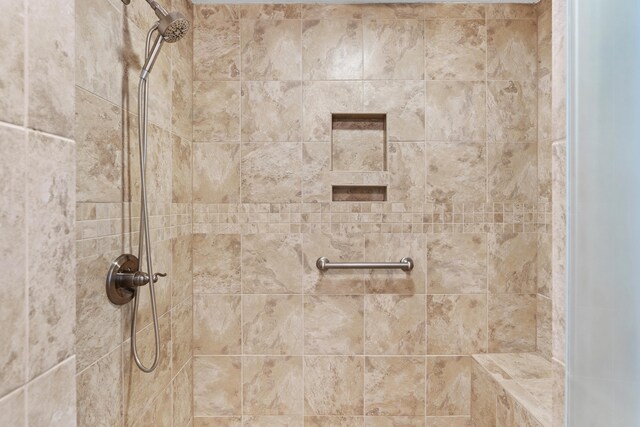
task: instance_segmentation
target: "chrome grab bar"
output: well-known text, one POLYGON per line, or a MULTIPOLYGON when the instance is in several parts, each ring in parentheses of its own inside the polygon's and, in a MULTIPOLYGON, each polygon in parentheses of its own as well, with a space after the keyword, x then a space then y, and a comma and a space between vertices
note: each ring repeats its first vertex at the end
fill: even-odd
POLYGON ((332 263, 327 257, 321 257, 317 259, 316 264, 317 268, 321 271, 326 271, 330 269, 400 269, 404 271, 411 271, 415 265, 411 257, 404 257, 398 262, 340 262, 332 263))

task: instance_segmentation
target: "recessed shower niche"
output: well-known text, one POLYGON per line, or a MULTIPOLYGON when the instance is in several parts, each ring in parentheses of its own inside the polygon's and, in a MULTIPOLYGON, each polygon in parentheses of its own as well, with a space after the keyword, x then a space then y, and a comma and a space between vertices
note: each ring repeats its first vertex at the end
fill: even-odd
POLYGON ((386 114, 332 114, 331 145, 331 170, 341 172, 374 172, 387 171, 386 114))

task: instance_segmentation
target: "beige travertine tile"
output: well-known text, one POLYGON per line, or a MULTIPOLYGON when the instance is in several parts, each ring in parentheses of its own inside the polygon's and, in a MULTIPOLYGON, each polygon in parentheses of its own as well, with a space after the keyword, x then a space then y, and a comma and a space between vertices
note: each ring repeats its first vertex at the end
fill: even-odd
MULTIPOLYGON (((170 133, 154 124, 150 124, 148 130, 148 138, 149 144, 147 158, 147 199, 152 202, 171 202, 172 196, 172 181, 171 170, 172 162, 171 157, 172 145, 170 133)), ((125 159, 128 163, 123 170, 129 171, 125 178, 129 181, 125 187, 125 200, 136 203, 140 201, 139 147, 137 130, 132 132, 132 128, 137 128, 137 117, 130 115, 129 120, 129 127, 128 158, 125 154, 125 159)), ((125 152, 127 148, 125 142, 125 152)))
POLYGON ((332 134, 332 170, 337 171, 363 172, 370 171, 381 171, 385 169, 386 148, 385 141, 385 133, 381 123, 378 129, 338 129, 334 127, 332 134))
MULTIPOLYGON (((159 55, 153 68, 153 78, 154 84, 153 89, 149 91, 149 100, 148 104, 149 110, 149 121, 154 124, 168 128, 171 122, 172 96, 172 74, 171 72, 172 68, 170 54, 166 51, 159 55)), ((139 72, 139 68, 134 71, 135 75, 139 72)))
POLYGON ((425 18, 428 19, 438 18, 459 19, 485 19, 485 6, 477 4, 425 4, 425 18))
POLYGON ((470 417, 464 416, 457 416, 453 417, 426 417, 426 427, 473 427, 470 417))
POLYGON ((112 262, 112 255, 103 255, 89 258, 78 259, 76 263, 76 280, 75 298, 76 310, 75 314, 76 334, 75 344, 77 368, 80 372, 122 343, 121 308, 110 303, 105 298, 104 290, 105 278, 104 267, 112 262))
POLYGON ((304 356, 304 377, 305 415, 362 415, 364 410, 364 357, 344 356, 304 356))
POLYGON ((552 341, 553 357, 561 362, 565 362, 566 334, 566 290, 567 226, 567 215, 566 198, 567 186, 566 173, 567 161, 566 142, 562 141, 553 144, 553 161, 552 165, 553 189, 552 222, 552 288, 551 293, 553 314, 552 341))
POLYGON ((243 344, 243 354, 299 355, 303 354, 303 297, 296 295, 243 295, 242 300, 243 344))
POLYGON ((552 235, 548 233, 539 233, 538 236, 537 259, 537 293, 550 298, 551 294, 552 262, 551 263, 552 243, 552 235))
POLYGON ((171 269, 172 297, 172 305, 174 306, 183 301, 193 293, 193 247, 191 234, 186 236, 179 236, 172 240, 172 256, 171 269))
POLYGON ((189 141, 193 139, 192 133, 193 129, 193 66, 192 62, 193 54, 192 50, 193 44, 193 33, 190 31, 181 42, 172 50, 171 63, 171 127, 172 132, 189 141))
POLYGON ((477 361, 473 361, 471 372, 471 392, 470 411, 473 424, 477 427, 496 427, 496 405, 497 391, 495 383, 477 361))
POLYGON ((424 82, 415 80, 395 81, 388 80, 374 81, 366 80, 364 84, 364 111, 387 114, 387 137, 389 141, 423 141, 425 129, 425 92, 424 82))
POLYGON ((364 79, 422 79, 424 75, 424 58, 422 54, 424 47, 423 21, 414 20, 386 20, 377 17, 364 23, 363 37, 364 43, 364 79))
POLYGON ((487 347, 487 297, 483 295, 427 295, 426 299, 427 343, 427 354, 461 354, 484 353, 487 347))
POLYGON ((172 340, 172 350, 171 354, 172 360, 172 376, 174 376, 182 369, 183 369, 192 356, 193 350, 193 303, 191 297, 173 308, 171 318, 172 340))
POLYGON ((488 144, 488 191, 489 201, 498 202, 515 202, 534 203, 537 198, 537 144, 488 144))
POLYGON ((536 142, 537 134, 537 91, 535 83, 531 82, 503 81, 488 81, 487 86, 487 141, 492 142, 536 142))
POLYGON ((301 36, 300 21, 294 20, 244 20, 240 21, 240 35, 242 55, 242 80, 296 80, 301 78, 301 36))
POLYGON ((68 166, 75 164, 75 147, 73 142, 30 132, 28 136, 27 155, 29 166, 26 178, 26 203, 29 208, 26 217, 27 232, 26 236, 29 253, 27 263, 29 319, 28 377, 33 378, 63 361, 74 353, 75 329, 75 267, 73 261, 75 257, 74 231, 75 203, 75 169, 68 166))
POLYGON ((240 6, 236 4, 194 4, 193 6, 194 18, 198 24, 207 20, 220 20, 235 21, 240 18, 240 6))
POLYGON ((171 155, 172 159, 172 203, 192 203, 192 181, 193 177, 192 160, 192 144, 188 141, 178 136, 172 134, 172 151, 171 155))
POLYGON ((304 422, 304 419, 302 415, 251 415, 245 416, 242 419, 244 427, 256 427, 285 426, 285 427, 292 426, 302 426, 304 422))
POLYGON ((331 141, 331 124, 332 113, 356 113, 362 111, 362 83, 358 81, 312 81, 303 83, 303 137, 304 141, 331 141))
POLYGON ((64 427, 76 424, 77 415, 76 406, 75 360, 72 356, 27 385, 27 425, 38 426, 64 427))
MULTIPOLYGON (((0 397, 24 384, 26 375, 27 349, 26 340, 28 329, 28 312, 26 308, 26 283, 27 243, 25 238, 26 216, 26 184, 25 180, 26 132, 0 125, 0 251, 3 255, 0 262, 0 268, 3 272, 3 278, 0 282, 0 290, 4 296, 0 301, 0 322, 3 326, 0 330, 0 342, 4 343, 0 356, 0 397)), ((19 398, 15 395, 6 401, 12 401, 19 398)), ((12 412, 12 416, 19 416, 12 412)), ((8 420, 13 419, 6 415, 8 420)))
POLYGON ((552 148, 552 144, 549 142, 539 142, 537 145, 538 151, 537 155, 538 167, 538 203, 545 203, 549 205, 552 203, 552 183, 551 170, 552 148))
POLYGON ((485 144, 477 142, 427 142, 426 147, 426 202, 437 203, 485 203, 487 190, 487 153, 485 144))
POLYGON ((355 4, 302 4, 302 19, 323 19, 332 20, 345 18, 360 19, 363 17, 363 9, 361 5, 355 4))
POLYGON ((307 295, 304 300, 304 346, 305 354, 363 354, 364 346, 364 296, 329 295, 317 296, 307 295))
POLYGON ((236 203, 240 202, 241 166, 241 150, 239 144, 217 144, 193 143, 193 200, 197 203, 236 203))
POLYGON ((241 89, 239 82, 219 81, 214 82, 202 81, 195 81, 193 87, 193 135, 194 141, 208 142, 213 141, 240 141, 240 111, 241 89))
POLYGON ((344 262, 358 260, 364 260, 364 239, 360 234, 333 233, 313 234, 303 234, 303 285, 305 293, 346 294, 362 294, 364 289, 364 273, 360 270, 331 270, 324 272, 319 271, 316 266, 317 259, 323 256, 334 262, 344 262))
POLYGON ((0 85, 3 89, 3 95, 0 100, 0 120, 18 125, 23 125, 25 121, 24 112, 25 68, 25 2, 11 2, 6 5, 0 21, 0 40, 12 40, 3 49, 3 59, 0 71, 0 85))
POLYGON ((424 415, 425 409, 425 361, 423 357, 366 357, 365 362, 365 415, 424 415))
POLYGON ((552 304, 550 298, 542 296, 538 294, 537 297, 537 313, 536 317, 537 327, 537 338, 536 343, 537 351, 544 356, 550 359, 552 351, 552 343, 551 339, 552 333, 552 304))
POLYGON ((173 426, 188 426, 190 421, 193 416, 193 365, 191 361, 189 361, 173 380, 172 383, 173 407, 173 426))
POLYGON ((419 3, 373 3, 371 4, 363 4, 361 7, 363 19, 424 19, 424 5, 419 3))
POLYGON ((523 4, 490 4, 486 6, 486 15, 487 19, 536 19, 536 12, 535 5, 523 4))
POLYGON ((427 119, 426 139, 433 141, 476 141, 480 142, 485 140, 485 108, 486 104, 485 89, 485 83, 480 81, 473 82, 433 81, 426 81, 426 114, 427 119))
POLYGON ((193 282, 194 292, 236 293, 240 293, 240 274, 241 244, 239 235, 194 234, 193 239, 193 282))
POLYGON ((552 391, 552 425, 555 427, 562 427, 565 423, 565 368, 563 364, 554 359, 552 361, 552 369, 553 371, 552 376, 553 380, 552 391))
POLYGON ((301 5, 297 4, 239 4, 240 12, 240 19, 300 19, 301 15, 301 5))
POLYGON ((242 370, 243 378, 243 413, 249 415, 303 415, 303 376, 302 357, 284 356, 244 356, 242 370))
POLYGON ((363 416, 306 416, 304 419, 304 425, 307 427, 364 427, 365 423, 363 416))
POLYGON ((365 286, 368 293, 418 294, 425 293, 426 271, 425 261, 426 257, 424 235, 418 234, 371 234, 365 235, 365 261, 376 262, 399 262, 402 257, 411 257, 414 261, 414 268, 409 273, 402 270, 369 270, 365 277, 365 286))
POLYGON ((194 80, 210 81, 217 80, 240 80, 240 26, 238 21, 227 20, 223 15, 227 12, 220 8, 216 11, 212 10, 210 5, 198 5, 195 9, 193 61, 194 80))
POLYGON ((331 166, 331 143, 302 143, 303 158, 302 175, 302 200, 304 203, 317 202, 330 202, 332 198, 331 179, 329 173, 331 166))
POLYGON ((567 133, 566 112, 567 103, 566 99, 567 85, 567 68, 566 35, 568 32, 566 28, 567 18, 567 1, 557 1, 552 3, 552 107, 552 140, 556 141, 562 139, 566 138, 567 133))
POLYGON ((550 74, 549 74, 538 80, 538 141, 541 142, 551 141, 552 135, 552 89, 551 87, 552 79, 550 74))
POLYGON ((195 355, 207 355, 242 354, 241 296, 232 295, 195 294, 193 298, 193 351, 195 355))
POLYGON ((537 56, 538 60, 538 64, 537 77, 540 78, 551 75, 552 63, 552 19, 551 2, 548 2, 545 9, 540 11, 538 15, 537 28, 537 48, 538 52, 537 56))
POLYGON ((75 71, 75 46, 74 3, 55 4, 44 0, 28 0, 27 5, 27 25, 29 29, 48 28, 63 28, 67 30, 54 32, 45 37, 38 31, 29 31, 27 36, 28 110, 27 124, 30 128, 73 139, 75 106, 74 97, 75 71))
POLYGON ((425 416, 367 416, 365 419, 365 426, 382 427, 425 427, 425 416))
POLYGON ((424 143, 390 143, 388 146, 388 167, 389 173, 388 200, 392 202, 405 202, 409 203, 424 200, 425 192, 424 181, 425 183, 425 150, 424 143))
POLYGON ((90 93, 80 89, 76 89, 76 101, 77 106, 75 120, 76 132, 76 198, 78 202, 121 202, 123 197, 123 154, 122 131, 122 113, 120 108, 90 93))
MULTIPOLYGON (((363 75, 363 30, 361 21, 350 19, 333 19, 329 20, 302 20, 302 75, 304 80, 338 80, 361 79, 363 75)), ((307 5, 303 5, 303 19, 307 5)))
POLYGON ((194 417, 193 423, 193 427, 242 427, 242 417, 238 416, 239 417, 194 417))
MULTIPOLYGON (((511 427, 543 427, 543 425, 536 420, 531 413, 524 408, 520 401, 511 394, 503 390, 499 392, 496 404, 496 417, 497 425, 511 427)), ((517 384, 512 383, 511 386, 524 393, 517 384)))
POLYGON ((241 97, 242 105, 241 128, 241 136, 243 141, 288 141, 292 142, 301 140, 302 106, 302 84, 298 81, 290 81, 284 82, 272 81, 268 82, 255 81, 242 83, 241 97))
MULTIPOLYGON (((445 20, 425 20, 426 75, 427 79, 436 80, 485 80, 487 38, 485 20, 481 19, 445 20)), ((432 7, 444 8, 463 7, 474 12, 468 5, 436 5, 432 7)), ((428 9, 433 5, 427 5, 428 9)))
POLYGON ((489 292, 497 294, 504 293, 537 293, 537 233, 489 233, 488 238, 488 276, 489 292))
POLYGON ((165 426, 172 425, 172 401, 171 388, 170 386, 163 389, 145 409, 141 416, 133 423, 132 427, 153 427, 163 425, 165 426))
POLYGON ((487 288, 487 239, 484 233, 472 233, 468 234, 427 234, 427 294, 451 294, 484 293, 487 288))
POLYGON ((535 20, 487 20, 487 78, 494 80, 521 80, 534 81, 537 77, 537 24, 535 20))
POLYGON ((251 234, 243 236, 242 255, 242 288, 244 293, 302 293, 302 236, 298 234, 251 234))
POLYGON ((467 356, 439 357, 427 357, 426 361, 427 393, 427 415, 443 416, 448 415, 470 415, 471 372, 471 358, 467 356))
POLYGON ((281 143, 277 144, 247 143, 242 145, 242 156, 241 163, 242 175, 241 190, 243 203, 299 203, 301 198, 301 190, 302 160, 300 143, 281 143))
POLYGON ((488 299, 488 349, 489 353, 502 352, 514 352, 535 351, 536 337, 536 304, 535 295, 527 294, 505 294, 493 295, 489 294, 488 299))
POLYGON ((22 388, 0 398, 0 424, 8 426, 22 426, 26 424, 26 412, 25 414, 26 407, 25 403, 26 395, 24 388, 22 388))
MULTIPOLYGON (((193 358, 193 376, 194 382, 193 389, 194 417, 207 416, 225 416, 241 414, 241 372, 242 366, 241 357, 233 356, 224 356, 210 357, 198 356, 193 358)), ((201 422, 196 417, 194 425, 209 426, 218 424, 201 422)), ((231 423, 219 425, 237 425, 231 423)))
POLYGON ((121 376, 122 350, 119 346, 76 376, 77 400, 77 419, 78 425, 85 426, 102 424, 109 425, 121 425, 123 421, 121 408, 122 396, 122 381, 121 376))
POLYGON ((425 298, 421 295, 365 295, 365 342, 366 354, 374 355, 383 354, 395 355, 408 354, 425 354, 425 298))

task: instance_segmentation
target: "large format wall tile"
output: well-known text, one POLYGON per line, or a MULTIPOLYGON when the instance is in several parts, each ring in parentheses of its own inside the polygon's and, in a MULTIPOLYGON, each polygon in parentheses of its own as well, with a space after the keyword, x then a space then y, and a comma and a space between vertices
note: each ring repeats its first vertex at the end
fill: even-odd
POLYGON ((484 143, 468 142, 428 142, 426 146, 426 201, 434 203, 484 203, 486 199, 487 185, 486 149, 484 143))
POLYGON ((424 184, 425 180, 425 148, 423 143, 390 143, 388 147, 388 168, 390 176, 388 190, 388 200, 392 202, 404 202, 409 203, 424 200, 425 190, 424 184))
POLYGON ((306 354, 363 354, 364 346, 364 301, 363 296, 327 295, 325 296, 305 296, 304 305, 304 348, 306 354))
POLYGON ((173 427, 185 426, 189 426, 193 415, 193 368, 191 360, 175 377, 172 382, 173 406, 172 410, 173 414, 173 427))
POLYGON ((299 202, 301 197, 301 171, 302 163, 300 143, 286 143, 272 144, 255 143, 251 144, 243 144, 241 164, 242 172, 242 181, 241 186, 243 203, 290 203, 299 202))
POLYGON ((363 75, 363 34, 362 23, 358 20, 335 19, 331 20, 302 20, 302 74, 304 80, 338 80, 361 79, 363 75))
POLYGON ((250 81, 252 82, 243 82, 241 95, 242 103, 241 132, 242 140, 259 142, 270 141, 288 141, 292 142, 301 140, 302 106, 302 84, 298 81, 277 82, 279 81, 263 82, 250 81))
POLYGON ((537 76, 537 24, 535 20, 487 20, 487 71, 489 79, 502 80, 535 80, 537 76))
POLYGON ((43 375, 31 382, 27 387, 27 426, 37 426, 64 427, 76 424, 77 414, 76 406, 75 359, 71 357, 43 375))
POLYGON ((376 262, 399 262, 402 257, 411 257, 414 261, 414 267, 409 273, 402 270, 370 270, 365 277, 365 284, 367 293, 412 294, 423 294, 425 290, 426 276, 424 234, 368 234, 365 238, 365 261, 376 262))
POLYGON ((536 297, 532 294, 501 294, 499 295, 489 295, 488 300, 488 322, 489 340, 488 349, 489 353, 502 352, 530 352, 535 351, 536 343, 536 297))
POLYGON ((301 37, 300 22, 295 20, 241 20, 240 25, 240 35, 242 55, 242 80, 296 80, 301 78, 301 37))
POLYGON ((195 355, 209 355, 242 354, 242 347, 241 300, 240 296, 232 295, 196 294, 194 298, 193 317, 193 350, 195 355))
POLYGON ((444 19, 485 19, 485 6, 478 4, 442 4, 430 3, 424 5, 424 15, 426 19, 433 19, 437 18, 444 19))
POLYGON ((26 393, 24 389, 20 389, 1 398, 0 399, 0 424, 8 426, 22 426, 26 424, 26 412, 25 414, 26 407, 25 403, 26 397, 26 393))
POLYGON ((452 357, 427 357, 426 361, 427 383, 427 415, 443 416, 460 415, 470 415, 471 372, 471 357, 467 356, 456 356, 452 357))
POLYGON ((300 235, 292 234, 253 234, 243 236, 242 255, 242 287, 243 293, 302 293, 302 239, 300 235))
POLYGON ((193 300, 189 298, 173 308, 171 319, 172 341, 172 349, 171 353, 172 361, 172 376, 175 376, 180 370, 184 368, 192 356, 193 340, 193 300))
POLYGON ((95 425, 103 423, 109 425, 122 425, 122 413, 121 409, 122 395, 122 382, 121 375, 122 351, 119 345, 115 350, 103 357, 94 364, 78 374, 76 378, 78 425, 82 426, 95 425))
MULTIPOLYGON (((194 358, 193 366, 194 388, 193 394, 194 404, 194 416, 224 416, 241 414, 242 401, 241 384, 242 373, 241 356, 225 356, 209 357, 199 356, 194 358)), ((196 421, 196 425, 200 424, 196 421)))
POLYGON ((408 354, 425 354, 425 298, 421 295, 366 295, 365 300, 365 329, 366 333, 365 342, 366 354, 372 355, 385 354, 393 355, 408 354))
POLYGON ((5 5, 4 13, 0 19, 0 39, 11 42, 4 45, 3 50, 3 60, 0 66, 0 85, 3 89, 3 95, 0 100, 0 121, 6 122, 18 125, 23 125, 25 120, 24 114, 25 68, 24 56, 25 46, 25 2, 10 2, 5 5))
POLYGON ((537 144, 488 144, 488 191, 489 201, 498 202, 513 202, 534 203, 537 199, 537 183, 536 179, 537 173, 537 144))
POLYGON ((303 355, 303 296, 289 295, 244 295, 242 299, 243 335, 243 350, 245 354, 303 355))
POLYGON ((193 201, 197 203, 238 203, 240 199, 240 172, 241 152, 239 144, 219 144, 197 143, 193 145, 193 201))
POLYGON ((488 270, 489 293, 537 293, 537 233, 490 233, 488 237, 488 249, 489 255, 488 270))
POLYGON ((535 83, 531 82, 503 81, 488 81, 487 86, 487 141, 492 142, 519 143, 524 142, 536 142, 537 138, 537 91, 535 83))
POLYGON ((243 410, 245 414, 256 415, 302 415, 304 399, 303 378, 303 362, 302 357, 288 356, 245 356, 243 360, 242 372, 243 378, 243 410))
POLYGON ((305 415, 358 415, 363 414, 364 408, 364 357, 348 356, 305 356, 304 361, 304 381, 305 415))
POLYGON ((178 136, 171 134, 172 148, 171 154, 172 160, 172 203, 192 203, 193 171, 193 155, 192 144, 188 141, 178 136))
POLYGON ((424 357, 366 357, 365 362, 365 415, 425 415, 425 362, 424 357))
POLYGON ((193 238, 193 291, 200 293, 204 292, 219 293, 240 293, 240 266, 241 254, 240 248, 241 244, 239 235, 232 235, 196 234, 193 238))
POLYGON ((364 22, 364 79, 422 79, 424 75, 424 61, 423 57, 424 47, 423 22, 415 20, 374 20, 364 22))
POLYGON ((486 104, 485 85, 484 81, 464 82, 442 81, 426 81, 426 115, 427 119, 426 137, 427 141, 472 141, 481 142, 485 140, 485 108, 486 104))
POLYGON ((485 295, 427 295, 426 300, 427 318, 427 353, 439 355, 446 354, 472 354, 485 352, 487 347, 487 300, 485 295))
POLYGON ((362 111, 362 83, 358 81, 312 81, 303 83, 303 141, 331 141, 331 124, 332 113, 356 113, 362 111))
POLYGON ((485 234, 475 233, 471 234, 427 234, 427 294, 456 294, 485 293, 487 289, 487 240, 485 234))
POLYGON ((219 20, 217 15, 210 13, 209 5, 197 5, 194 29, 194 47, 193 51, 194 57, 194 80, 210 81, 215 80, 238 80, 240 75, 240 32, 239 21, 225 20, 219 20))
POLYGON ((195 81, 193 88, 193 137, 194 141, 208 142, 213 141, 240 141, 240 82, 220 82, 195 81))

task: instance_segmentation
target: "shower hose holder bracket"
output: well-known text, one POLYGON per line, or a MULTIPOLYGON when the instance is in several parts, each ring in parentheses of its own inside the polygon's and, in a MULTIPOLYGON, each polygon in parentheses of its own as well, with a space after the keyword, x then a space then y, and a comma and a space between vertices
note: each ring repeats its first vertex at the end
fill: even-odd
MULTIPOLYGON (((149 283, 149 274, 139 271, 139 261, 137 257, 131 254, 122 254, 115 259, 111 264, 108 271, 106 279, 106 292, 109 299, 114 305, 123 305, 128 303, 134 298, 136 288, 145 285, 149 283)), ((153 274, 153 282, 156 283, 159 277, 166 277, 165 273, 153 274)))

